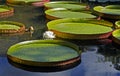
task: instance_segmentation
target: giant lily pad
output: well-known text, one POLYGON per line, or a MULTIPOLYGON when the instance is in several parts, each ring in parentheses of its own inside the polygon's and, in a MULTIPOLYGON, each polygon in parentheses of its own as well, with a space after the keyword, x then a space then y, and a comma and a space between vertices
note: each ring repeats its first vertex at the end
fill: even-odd
POLYGON ((57 36, 62 38, 71 39, 98 39, 107 38, 111 35, 112 29, 111 27, 107 27, 109 26, 107 25, 112 26, 112 23, 102 20, 103 21, 97 20, 83 19, 79 19, 73 18, 75 19, 69 18, 67 19, 61 19, 55 20, 48 22, 47 27, 48 25, 48 30, 49 30, 53 31, 56 35, 57 36))
POLYGON ((9 7, 5 5, 0 5, 0 17, 5 17, 12 16, 14 12, 14 9, 11 7, 9 7))
POLYGON ((75 11, 86 10, 86 6, 87 5, 83 4, 77 2, 67 1, 55 1, 51 2, 48 2, 44 4, 44 5, 46 9, 55 8, 64 8, 75 11))
POLYGON ((39 6, 43 5, 44 2, 48 2, 50 0, 7 0, 7 4, 10 5, 21 5, 30 4, 35 6, 39 6))
POLYGON ((115 43, 120 44, 120 29, 117 29, 113 31, 112 34, 112 38, 115 43))
POLYGON ((95 6, 94 9, 95 13, 100 16, 107 18, 116 19, 120 19, 120 5, 109 5, 104 7, 102 6, 95 6))
POLYGON ((26 3, 33 2, 38 2, 43 0, 7 0, 7 2, 12 3, 17 3, 22 2, 26 3))
POLYGON ((68 10, 64 8, 53 8, 55 9, 50 9, 45 11, 46 17, 51 20, 55 19, 68 18, 82 18, 80 19, 89 18, 95 18, 97 17, 91 14, 80 12, 76 12, 68 10))
POLYGON ((116 21, 115 23, 115 27, 118 28, 120 28, 120 21, 116 21))
POLYGON ((30 66, 35 66, 50 67, 57 67, 70 64, 74 64, 74 62, 76 62, 80 60, 80 52, 78 46, 72 43, 64 41, 58 40, 33 40, 29 41, 21 42, 19 43, 14 45, 9 48, 7 53, 8 59, 9 59, 14 62, 17 63, 30 66))
POLYGON ((8 34, 17 33, 25 31, 25 27, 24 24, 18 22, 8 21, 0 21, 0 33, 4 34, 8 34))

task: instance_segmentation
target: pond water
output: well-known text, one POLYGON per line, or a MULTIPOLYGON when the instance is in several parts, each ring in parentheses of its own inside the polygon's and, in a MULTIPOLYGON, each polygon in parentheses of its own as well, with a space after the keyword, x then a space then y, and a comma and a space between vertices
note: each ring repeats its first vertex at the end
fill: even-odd
POLYGON ((44 8, 38 7, 27 6, 23 6, 19 7, 20 6, 14 6, 15 10, 15 14, 13 16, 6 18, 0 18, 0 21, 7 20, 20 22, 25 24, 27 29, 28 28, 31 26, 33 26, 35 30, 33 31, 35 32, 25 32, 24 34, 8 35, 0 34, 0 76, 120 76, 120 52, 119 48, 115 47, 111 41, 110 39, 107 39, 95 41, 71 41, 74 42, 81 47, 82 51, 81 58, 81 63, 77 66, 73 68, 61 71, 55 72, 33 72, 25 70, 15 67, 8 62, 6 54, 7 51, 10 46, 22 41, 30 40, 43 39, 43 33, 47 30, 46 26, 47 20, 45 17, 44 12, 44 8))

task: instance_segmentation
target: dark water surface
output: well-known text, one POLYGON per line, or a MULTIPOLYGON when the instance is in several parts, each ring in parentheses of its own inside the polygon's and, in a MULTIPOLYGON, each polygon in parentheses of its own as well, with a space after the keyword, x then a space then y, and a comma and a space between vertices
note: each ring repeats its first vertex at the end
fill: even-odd
POLYGON ((33 26, 35 30, 34 31, 33 33, 27 32, 26 32, 23 34, 12 35, 8 35, 0 34, 0 76, 120 76, 120 49, 115 46, 113 46, 113 44, 110 39, 101 40, 97 41, 93 40, 94 41, 74 41, 75 43, 77 42, 78 46, 79 44, 81 48, 83 52, 82 51, 81 58, 81 63, 77 66, 71 69, 66 70, 57 72, 33 72, 25 70, 23 70, 19 68, 15 67, 9 63, 7 59, 6 54, 7 51, 10 46, 19 42, 29 40, 42 39, 42 36, 43 34, 46 30, 46 23, 47 21, 44 15, 44 8, 39 7, 25 6, 15 6, 15 12, 14 16, 13 16, 6 18, 0 18, 0 21, 5 20, 16 21, 24 23, 26 26, 26 28, 30 28, 28 27, 33 26))

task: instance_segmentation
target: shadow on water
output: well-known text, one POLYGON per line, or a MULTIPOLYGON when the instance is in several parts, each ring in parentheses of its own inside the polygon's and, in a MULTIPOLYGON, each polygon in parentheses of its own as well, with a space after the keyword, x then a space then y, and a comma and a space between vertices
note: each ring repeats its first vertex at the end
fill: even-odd
POLYGON ((71 64, 64 65, 62 66, 30 66, 17 63, 14 62, 8 59, 9 63, 15 67, 21 69, 28 71, 35 72, 58 72, 66 70, 71 69, 77 66, 81 63, 81 60, 78 61, 71 64))
POLYGON ((120 49, 119 45, 113 42, 112 43, 105 46, 103 46, 99 47, 98 52, 99 53, 103 55, 104 55, 104 61, 107 62, 112 62, 113 67, 117 70, 120 70, 120 49))
POLYGON ((107 38, 105 39, 95 39, 85 40, 81 40, 69 39, 64 39, 56 37, 55 39, 65 40, 76 44, 80 46, 89 45, 94 45, 92 46, 97 45, 104 45, 109 44, 113 41, 112 40, 107 38))

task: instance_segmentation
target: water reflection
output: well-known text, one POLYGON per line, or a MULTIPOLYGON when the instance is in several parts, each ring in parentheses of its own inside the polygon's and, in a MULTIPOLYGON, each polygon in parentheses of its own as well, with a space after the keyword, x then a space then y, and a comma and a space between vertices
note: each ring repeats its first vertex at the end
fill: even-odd
POLYGON ((12 62, 12 61, 8 59, 9 63, 15 67, 21 69, 28 71, 35 72, 47 72, 45 73, 50 72, 58 72, 63 71, 74 68, 75 67, 79 65, 81 61, 80 60, 76 62, 69 64, 61 66, 54 67, 52 66, 47 66, 49 67, 45 66, 41 67, 43 66, 39 67, 41 66, 33 66, 23 65, 18 63, 12 62))
MULTIPOLYGON (((110 39, 104 39, 92 40, 68 40, 68 38, 67 41, 68 41, 72 42, 82 47, 81 48, 83 47, 81 46, 87 46, 85 45, 90 46, 88 45, 92 46, 101 45, 106 45, 111 43, 113 41, 110 39)), ((60 38, 59 37, 59 39, 60 39, 60 38)), ((66 39, 65 40, 64 38, 65 41, 66 39)))
POLYGON ((104 62, 111 62, 111 65, 110 66, 118 70, 120 70, 120 64, 119 66, 120 62, 120 49, 118 49, 118 46, 120 46, 114 43, 111 44, 108 45, 110 46, 105 46, 107 47, 103 50, 105 51, 100 51, 99 49, 99 51, 103 56, 104 54, 104 58, 101 60, 104 62))
POLYGON ((94 47, 92 49, 87 47, 87 50, 85 47, 85 52, 82 53, 82 57, 81 62, 82 60, 81 64, 84 68, 85 72, 85 75, 83 76, 116 76, 117 71, 118 72, 114 67, 113 63, 110 61, 106 61, 106 57, 98 52, 98 51, 100 47, 98 46, 94 47), (91 50, 93 51, 90 51, 91 50))
POLYGON ((12 65, 9 65, 7 59, 5 57, 1 57, 3 58, 0 58, 0 62, 1 60, 2 62, 0 65, 1 67, 2 65, 2 69, 0 69, 0 76, 4 76, 2 75, 7 76, 71 76, 71 74, 70 70, 61 72, 47 73, 43 73, 37 72, 39 73, 26 71, 10 66, 12 65))

